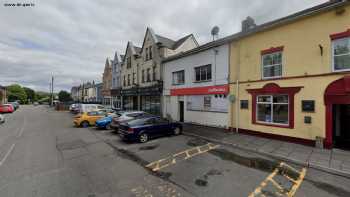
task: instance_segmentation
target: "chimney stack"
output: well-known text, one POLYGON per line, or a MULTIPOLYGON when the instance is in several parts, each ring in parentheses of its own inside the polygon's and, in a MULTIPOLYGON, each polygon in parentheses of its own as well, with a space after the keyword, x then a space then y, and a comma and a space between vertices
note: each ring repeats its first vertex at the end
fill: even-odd
POLYGON ((248 16, 245 20, 242 21, 242 32, 243 32, 250 31, 248 30, 255 28, 253 27, 257 27, 256 26, 254 19, 252 17, 248 16))

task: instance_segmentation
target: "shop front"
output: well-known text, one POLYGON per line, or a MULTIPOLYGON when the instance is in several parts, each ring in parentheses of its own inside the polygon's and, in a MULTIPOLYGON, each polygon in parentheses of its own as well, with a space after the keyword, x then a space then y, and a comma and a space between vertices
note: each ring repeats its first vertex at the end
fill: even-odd
POLYGON ((122 101, 121 92, 121 88, 116 88, 118 89, 113 89, 111 90, 112 102, 112 106, 115 108, 121 109, 122 107, 122 101))
POLYGON ((138 110, 138 88, 134 87, 136 88, 123 89, 121 90, 122 102, 122 109, 125 110, 138 110))
POLYGON ((139 88, 140 102, 140 110, 156 115, 161 115, 161 103, 162 87, 163 89, 162 84, 158 84, 153 86, 147 87, 139 88))
POLYGON ((187 88, 179 88, 170 90, 170 98, 166 98, 166 108, 169 109, 166 113, 170 116, 175 120, 209 126, 221 127, 225 128, 228 127, 228 116, 229 102, 227 96, 229 89, 229 85, 219 85, 217 86, 210 86, 187 88))

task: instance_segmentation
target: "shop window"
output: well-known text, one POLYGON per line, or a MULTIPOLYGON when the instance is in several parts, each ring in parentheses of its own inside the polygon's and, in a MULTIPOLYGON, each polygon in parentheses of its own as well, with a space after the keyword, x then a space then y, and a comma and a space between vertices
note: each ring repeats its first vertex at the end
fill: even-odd
POLYGON ((271 78, 282 77, 282 52, 280 51, 278 52, 276 52, 262 55, 262 68, 263 78, 271 78))
POLYGON ((212 76, 211 68, 211 64, 207 65, 198 67, 195 68, 195 81, 198 82, 207 81, 211 80, 212 76))
POLYGON ((261 96, 257 96, 257 121, 267 123, 288 125, 289 121, 288 119, 289 109, 289 102, 288 95, 265 95, 261 96))
POLYGON ((349 71, 350 69, 350 36, 348 37, 335 40, 332 41, 333 49, 333 53, 332 51, 333 57, 333 71, 349 71))
POLYGON ((228 113, 229 104, 227 99, 223 99, 218 97, 216 98, 215 99, 215 95, 195 95, 191 96, 187 96, 187 110, 190 111, 195 111, 214 112, 228 113))
POLYGON ((172 73, 173 81, 173 85, 180 85, 185 83, 185 71, 183 70, 179 71, 177 71, 172 73))
POLYGON ((270 83, 259 89, 246 89, 252 96, 252 123, 257 124, 271 126, 287 128, 294 128, 294 97, 296 93, 300 91, 303 87, 302 86, 294 87, 281 87, 274 83, 270 83))

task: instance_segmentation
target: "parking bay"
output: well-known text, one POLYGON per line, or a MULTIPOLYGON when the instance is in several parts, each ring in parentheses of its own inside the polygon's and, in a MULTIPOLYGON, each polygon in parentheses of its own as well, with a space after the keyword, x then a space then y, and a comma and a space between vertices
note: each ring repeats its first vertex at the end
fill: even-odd
MULTIPOLYGON (((200 139, 183 135, 155 139, 145 144, 133 143, 126 143, 122 141, 116 136, 107 131, 94 130, 92 131, 102 138, 119 152, 127 158, 136 162, 141 166, 165 180, 181 188, 193 196, 248 196, 259 188, 266 196, 277 195, 279 191, 281 193, 288 193, 296 184, 289 180, 279 172, 273 179, 281 185, 281 189, 277 187, 269 180, 264 188, 260 186, 274 171, 280 164, 280 162, 260 155, 221 145, 207 151, 205 147, 201 153, 194 151, 188 155, 194 155, 185 160, 186 154, 175 158, 177 162, 173 162, 173 156, 188 151, 192 151, 197 147, 202 147, 210 143, 200 139), (148 165, 161 160, 162 164, 168 164, 158 170, 153 171, 153 167, 148 165)), ((319 172, 313 172, 313 176, 309 176, 307 169, 304 169, 306 177, 300 181, 300 184, 294 187, 297 196, 300 194, 310 196, 329 196, 333 190, 339 190, 342 197, 342 194, 347 195, 346 191, 331 185, 325 177, 325 182, 321 182, 313 178, 321 173, 321 176, 326 177, 329 175, 319 172)), ((136 186, 131 191, 138 196, 158 196, 164 188, 149 188, 145 183, 144 185, 136 186)), ((297 180, 303 168, 300 166, 292 166, 298 173, 287 173, 290 178, 297 180)), ((186 195, 174 192, 171 196, 186 196, 186 195)), ((334 193, 334 196, 339 196, 338 194, 334 193)), ((173 191, 169 187, 168 191, 173 191)), ((329 178, 329 182, 333 181, 329 178)))

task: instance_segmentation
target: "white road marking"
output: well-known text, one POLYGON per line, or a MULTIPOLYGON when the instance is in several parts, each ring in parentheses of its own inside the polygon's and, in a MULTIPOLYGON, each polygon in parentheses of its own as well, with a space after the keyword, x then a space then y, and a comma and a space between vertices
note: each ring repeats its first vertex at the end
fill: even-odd
POLYGON ((4 157, 1 161, 0 163, 0 167, 3 165, 7 158, 13 150, 15 146, 15 144, 12 144, 10 148, 4 157))
POLYGON ((25 117, 24 117, 22 126, 18 133, 18 135, 16 137, 18 138, 22 136, 24 130, 25 122, 25 117))

